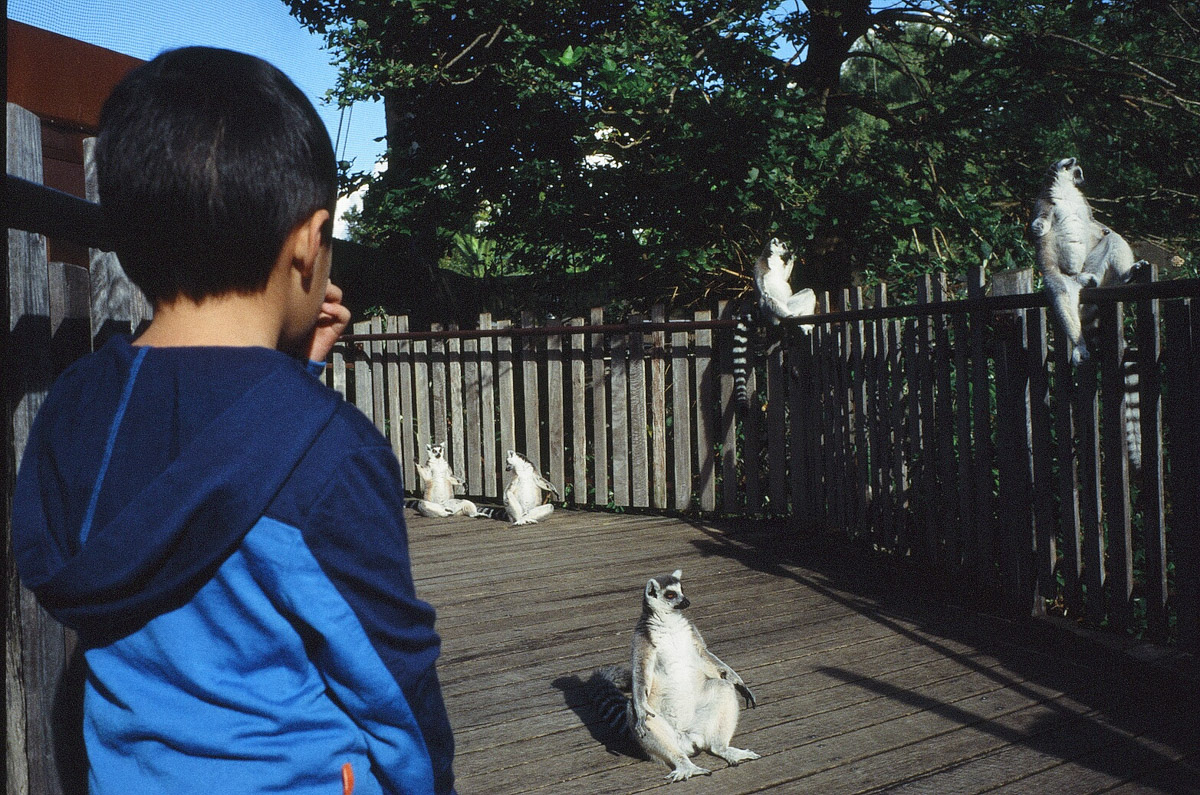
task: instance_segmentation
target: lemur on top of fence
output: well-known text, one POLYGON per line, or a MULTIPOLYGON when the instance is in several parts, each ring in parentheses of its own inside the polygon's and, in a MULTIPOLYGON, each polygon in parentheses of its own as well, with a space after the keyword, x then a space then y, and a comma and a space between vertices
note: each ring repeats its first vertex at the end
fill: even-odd
MULTIPOLYGON (((1043 277, 1043 288, 1048 295, 1053 313, 1070 347, 1070 361, 1078 365, 1090 358, 1085 337, 1096 329, 1096 313, 1093 305, 1081 305, 1079 296, 1082 288, 1129 282, 1147 263, 1143 260, 1135 261, 1131 248, 1122 236, 1096 221, 1080 186, 1084 183, 1083 171, 1076 158, 1064 158, 1049 164, 1029 228, 1035 240, 1037 265, 1043 277)), ((1140 413, 1136 349, 1129 345, 1125 351, 1122 367, 1125 384, 1125 427, 1130 465, 1137 471, 1141 465, 1140 413)))
MULTIPOLYGON (((749 405, 747 383, 751 362, 750 337, 756 327, 761 327, 765 321, 772 325, 778 325, 781 319, 813 315, 816 310, 816 293, 809 287, 793 293, 789 280, 795 263, 795 256, 788 246, 776 238, 772 238, 765 245, 754 266, 754 280, 757 298, 757 303, 744 309, 739 313, 734 333, 733 354, 734 384, 734 398, 739 411, 745 412, 749 405)), ((808 333, 809 327, 802 324, 801 331, 808 333)))

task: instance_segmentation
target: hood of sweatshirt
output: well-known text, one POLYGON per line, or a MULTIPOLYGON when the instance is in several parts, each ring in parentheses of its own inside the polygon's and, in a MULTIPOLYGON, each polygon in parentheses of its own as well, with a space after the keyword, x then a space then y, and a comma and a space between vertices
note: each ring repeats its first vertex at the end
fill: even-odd
POLYGON ((115 337, 99 351, 76 362, 53 386, 39 413, 23 455, 13 501, 13 548, 20 576, 51 614, 86 637, 113 638, 132 632, 154 617, 184 604, 207 581, 259 519, 340 405, 340 397, 306 372, 303 363, 267 348, 148 348, 132 346, 126 337, 115 337))

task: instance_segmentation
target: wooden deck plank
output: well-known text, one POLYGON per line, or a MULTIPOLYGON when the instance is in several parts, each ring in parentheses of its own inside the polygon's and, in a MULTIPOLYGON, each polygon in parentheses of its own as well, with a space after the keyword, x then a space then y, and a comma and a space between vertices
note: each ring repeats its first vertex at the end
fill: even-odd
POLYGON ((783 522, 702 523, 654 516, 559 510, 541 524, 518 528, 496 520, 408 518, 417 593, 436 607, 444 647, 439 672, 457 742, 456 772, 461 793, 588 792, 635 793, 664 786, 664 766, 634 757, 598 723, 588 704, 584 680, 600 665, 626 663, 644 580, 679 567, 692 605, 689 612, 713 650, 742 674, 758 696, 758 709, 744 711, 733 744, 757 750, 764 758, 733 768, 702 753, 696 761, 714 774, 688 782, 688 792, 818 791, 824 793, 897 792, 1077 791, 1065 782, 1169 791, 1195 768, 1188 756, 1200 730, 1184 721, 1180 706, 1149 698, 1146 682, 1110 663, 1090 665, 1076 656, 1054 655, 1028 640, 1045 636, 1018 625, 913 596, 879 561, 856 558, 789 532, 783 522))

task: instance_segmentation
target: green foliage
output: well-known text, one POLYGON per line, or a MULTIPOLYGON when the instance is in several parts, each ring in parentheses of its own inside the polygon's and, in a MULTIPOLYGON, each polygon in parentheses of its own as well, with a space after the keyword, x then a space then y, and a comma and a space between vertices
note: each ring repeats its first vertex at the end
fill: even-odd
POLYGON ((1152 239, 1181 252, 1193 271, 1200 242, 1200 32, 1200 14, 1193 5, 1121 0, 1032 5, 1011 0, 903 1, 878 7, 865 0, 819 0, 805 6, 748 0, 500 0, 485 4, 439 0, 288 0, 294 15, 325 35, 343 70, 336 101, 382 98, 386 106, 389 169, 377 177, 345 172, 346 186, 371 183, 354 231, 356 238, 473 275, 585 273, 614 299, 635 308, 663 299, 681 302, 741 292, 762 239, 775 234, 790 240, 802 255, 794 283, 834 289, 855 280, 903 283, 915 274, 937 270, 960 274, 981 260, 994 269, 1032 264, 1024 226, 1046 164, 1066 155, 1081 158, 1098 215, 1131 239, 1152 239))

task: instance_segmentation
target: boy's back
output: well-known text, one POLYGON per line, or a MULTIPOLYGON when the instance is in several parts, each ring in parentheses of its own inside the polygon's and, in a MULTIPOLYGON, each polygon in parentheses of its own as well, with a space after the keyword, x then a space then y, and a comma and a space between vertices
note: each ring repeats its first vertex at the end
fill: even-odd
POLYGON ((415 596, 407 553, 401 475, 391 447, 369 421, 306 371, 304 359, 322 361, 350 317, 329 279, 329 229, 336 184, 332 146, 311 104, 277 69, 249 56, 204 47, 167 52, 130 74, 105 105, 97 149, 102 203, 114 226, 122 263, 155 304, 155 318, 136 342, 120 336, 71 367, 52 388, 33 427, 18 477, 13 514, 14 551, 22 580, 55 617, 78 630, 88 666, 83 717, 92 792, 336 792, 352 772, 356 793, 451 792, 453 741, 435 669, 439 648, 432 609, 415 596))
POLYGON ((56 615, 81 631, 89 667, 85 730, 94 791, 106 791, 105 781, 120 781, 125 792, 333 791, 345 763, 353 764, 359 793, 373 791, 372 763, 391 791, 409 791, 418 781, 429 787, 430 755, 412 739, 426 737, 443 759, 451 738, 432 665, 439 651, 430 609, 415 598, 406 555, 401 501, 394 455, 366 420, 284 354, 261 348, 138 348, 119 338, 78 364, 53 388, 35 428, 18 484, 16 525, 45 528, 44 534, 20 533, 16 552, 27 583, 56 615))

